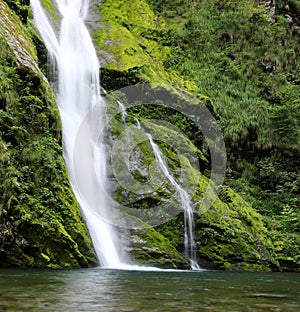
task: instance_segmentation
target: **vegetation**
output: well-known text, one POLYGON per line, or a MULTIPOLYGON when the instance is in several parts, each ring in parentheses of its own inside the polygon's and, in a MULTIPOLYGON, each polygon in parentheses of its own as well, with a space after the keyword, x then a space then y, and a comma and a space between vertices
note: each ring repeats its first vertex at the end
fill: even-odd
MULTIPOLYGON (((1 18, 6 20, 0 27, 0 125, 0 258, 0 267, 14 266, 25 267, 50 267, 55 268, 88 266, 95 265, 96 261, 90 239, 80 213, 78 205, 71 190, 62 157, 60 120, 53 93, 45 78, 39 70, 36 61, 35 49, 26 29, 4 3, 0 0, 1 18), (7 32, 16 37, 8 37, 7 32)), ((18 2, 12 4, 14 9, 18 2)), ((19 6, 15 9, 19 14, 19 6)))
MULTIPOLYGON (((183 256, 183 216, 174 190, 154 162, 154 155, 148 140, 136 127, 137 119, 145 131, 150 133, 163 152, 171 172, 189 193, 195 208, 195 235, 199 260, 202 266, 229 270, 270 271, 282 270, 299 271, 300 239, 299 229, 300 183, 299 155, 300 149, 299 51, 300 47, 300 0, 261 1, 177 0, 102 0, 101 6, 95 3, 93 9, 99 9, 99 21, 92 23, 94 40, 103 64, 101 72, 101 84, 107 91, 109 126, 108 142, 113 147, 127 130, 135 141, 130 167, 122 166, 122 150, 117 150, 114 168, 122 178, 128 169, 133 181, 130 185, 118 185, 118 176, 111 176, 115 199, 128 209, 123 213, 138 227, 131 230, 131 254, 138 262, 165 267, 185 268, 188 264, 183 256), (205 107, 211 112, 222 131, 227 153, 227 171, 224 186, 209 184, 211 153, 207 139, 196 118, 199 107, 205 107), (151 86, 146 93, 148 98, 130 98, 123 87, 150 81, 151 86), (127 116, 124 122, 116 100, 122 100, 127 109, 127 116), (145 186, 146 181, 151 181, 152 193, 145 186), (205 196, 212 202, 208 208, 204 202, 205 196)), ((21 1, 0 0, 0 250, 0 266, 53 267, 73 267, 95 265, 96 259, 80 211, 70 187, 61 154, 61 128, 53 94, 40 69, 47 70, 45 49, 28 19, 30 13, 28 0, 21 1)), ((56 17, 56 12, 50 0, 43 0, 44 6, 56 17)))
POLYGON ((285 243, 278 243, 278 251, 294 261, 299 262, 299 199, 300 182, 299 159, 300 142, 299 87, 299 21, 297 17, 300 7, 300 1, 277 1, 274 17, 268 8, 254 1, 240 1, 232 3, 213 1, 202 1, 201 3, 193 2, 186 3, 187 10, 180 27, 172 30, 177 42, 175 57, 168 59, 166 64, 186 77, 195 81, 200 92, 211 97, 213 105, 213 112, 219 119, 226 142, 228 157, 228 176, 227 183, 243 194, 256 210, 265 216, 266 225, 276 229, 275 238, 285 243), (293 250, 279 250, 287 244, 287 240, 293 241, 293 250), (171 61, 176 59, 177 64, 171 61))
MULTIPOLYGON (((271 244, 279 263, 280 270, 293 270, 299 267, 299 153, 300 146, 299 133, 299 11, 300 5, 299 1, 276 1, 276 4, 259 1, 214 1, 210 0, 198 1, 183 0, 173 1, 115 1, 105 0, 100 10, 102 19, 94 36, 105 62, 102 72, 102 84, 109 90, 114 90, 144 81, 170 85, 190 92, 208 107, 220 125, 225 140, 228 160, 227 167, 226 184, 242 195, 263 218, 264 225, 268 230, 271 244)), ((175 125, 184 131, 208 160, 209 154, 201 133, 195 131, 192 123, 183 116, 170 110, 148 107, 129 108, 137 119, 175 120, 175 125)), ((202 224, 205 228, 199 229, 200 233, 210 229, 209 225, 198 220, 196 224, 202 224)), ((208 167, 204 162, 204 173, 209 174, 208 167)), ((204 246, 199 246, 199 250, 205 250, 204 246)), ((234 242, 227 236, 227 242, 234 242)), ((171 152, 164 148, 166 155, 171 152)))

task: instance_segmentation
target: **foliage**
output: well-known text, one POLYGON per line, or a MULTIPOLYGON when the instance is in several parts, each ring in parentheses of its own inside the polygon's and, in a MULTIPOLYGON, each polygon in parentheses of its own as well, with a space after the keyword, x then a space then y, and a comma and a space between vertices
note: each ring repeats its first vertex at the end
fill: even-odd
POLYGON ((30 2, 30 0, 4 0, 11 8, 11 9, 15 11, 22 21, 22 22, 26 23, 27 21, 28 13, 30 2))
MULTIPOLYGON (((243 196, 257 212, 228 186, 223 187, 211 210, 203 211, 201 199, 208 180, 190 165, 183 152, 180 156, 165 140, 176 136, 172 131, 166 131, 163 125, 148 124, 146 119, 157 119, 172 123, 194 143, 183 146, 196 153, 204 165, 203 173, 208 172, 209 152, 200 130, 182 114, 173 110, 149 105, 140 105, 128 110, 127 125, 133 124, 136 117, 143 122, 147 132, 151 130, 165 155, 171 171, 176 178, 183 162, 186 167, 187 186, 194 181, 200 182, 192 195, 196 209, 196 234, 199 256, 204 265, 233 270, 299 270, 299 199, 300 185, 299 156, 300 151, 299 98, 299 22, 300 2, 296 0, 277 0, 274 13, 271 3, 258 1, 180 0, 104 0, 100 9, 101 20, 94 26, 94 38, 105 67, 102 71, 102 85, 109 91, 144 81, 171 85, 176 89, 190 92, 209 108, 222 129, 227 148, 228 168, 226 183, 243 196)), ((95 261, 92 249, 75 200, 70 190, 61 156, 61 139, 59 119, 52 93, 40 74, 20 63, 0 24, 0 191, 0 223, 1 265, 51 266, 86 266, 95 261)), ((132 253, 142 262, 163 264, 167 255, 175 255, 167 264, 172 267, 185 266, 179 254, 183 248, 183 219, 181 213, 176 218, 155 229, 151 228, 132 235, 141 237, 132 253)), ((160 186, 153 196, 134 196, 122 187, 115 190, 116 200, 126 204, 133 200, 131 207, 146 210, 159 203, 164 203, 169 210, 179 205, 170 199, 174 192, 167 182, 158 184, 160 176, 157 170, 156 184, 160 186)), ((27 36, 33 28, 27 21, 29 1, 6 1, 7 5, 19 15, 23 26, 8 8, 4 15, 10 19, 11 32, 23 40, 22 47, 32 63, 36 61, 35 49, 27 36)), ((134 152, 140 155, 139 162, 132 172, 138 183, 147 180, 147 169, 155 159, 148 143, 144 142, 137 146, 134 152)), ((116 139, 123 131, 120 114, 111 122, 111 140, 116 139)), ((39 65, 46 69, 45 50, 35 33, 33 37, 37 49, 42 57, 39 65)), ((44 4, 53 16, 57 14, 50 0, 43 0, 44 4)), ((163 219, 165 215, 159 213, 150 217, 163 219)), ((138 193, 140 185, 136 183, 131 187, 138 193)), ((180 90, 172 99, 180 96, 180 90)))
MULTIPOLYGON (((94 32, 95 43, 99 50, 100 57, 106 69, 112 72, 121 71, 123 75, 123 86, 129 86, 130 80, 126 81, 125 77, 129 74, 134 74, 135 80, 144 81, 148 81, 152 83, 164 84, 168 83, 190 91, 196 88, 194 83, 182 78, 175 72, 165 70, 163 63, 164 60, 170 52, 170 48, 166 43, 168 40, 169 31, 165 23, 164 19, 159 17, 154 14, 146 0, 123 1, 121 0, 106 0, 101 5, 100 12, 101 18, 94 32)), ((110 84, 112 88, 116 89, 115 82, 111 80, 107 77, 108 82, 104 81, 103 85, 110 84)))
MULTIPOLYGON (((276 230, 278 234, 270 234, 269 239, 276 245, 284 228, 294 239, 294 245, 284 248, 280 252, 280 264, 284 270, 289 266, 294 270, 299 260, 295 255, 299 249, 299 231, 297 219, 299 219, 299 154, 300 150, 299 113, 299 1, 276 1, 275 14, 272 10, 272 4, 264 4, 258 1, 215 1, 211 0, 195 1, 189 0, 163 1, 153 0, 135 2, 138 14, 134 14, 127 1, 120 2, 106 0, 100 10, 103 22, 95 35, 99 47, 106 61, 105 67, 109 74, 104 76, 104 83, 110 90, 143 81, 171 84, 176 87, 185 89, 201 99, 207 98, 206 104, 218 121, 226 141, 228 160, 228 170, 226 182, 242 195, 264 218, 264 223, 271 233, 276 230), (134 47, 129 54, 122 47, 134 47), (108 79, 111 71, 117 80, 108 79), (289 258, 288 265, 283 262, 289 258)), ((132 112, 136 118, 143 119, 153 118, 173 120, 179 128, 192 134, 191 124, 186 124, 183 116, 175 115, 170 111, 166 114, 152 107, 135 107, 132 112)), ((204 142, 197 133, 194 137, 189 135, 198 149, 209 159, 204 142)), ((162 143, 165 155, 172 155, 171 151, 162 143)), ((270 242, 269 249, 276 251, 270 242)), ((208 224, 203 231, 210 231, 208 224)), ((219 258, 220 263, 226 260, 219 258)), ((229 232, 223 234, 230 237, 229 232)))
POLYGON ((34 52, 33 44, 25 33, 16 15, 9 11, 0 0, 1 7, 6 8, 3 13, 9 20, 9 25, 2 25, 15 30, 10 35, 22 38, 23 46, 12 45, 5 32, 0 27, 0 75, 1 79, 0 88, 0 259, 0 267, 14 266, 29 267, 74 267, 94 265, 96 262, 91 242, 69 183, 62 157, 61 140, 61 128, 58 111, 55 102, 53 93, 41 72, 36 72, 37 64, 20 63, 21 59, 30 59, 33 63, 37 58, 34 52), (22 53, 22 58, 17 54, 22 53))

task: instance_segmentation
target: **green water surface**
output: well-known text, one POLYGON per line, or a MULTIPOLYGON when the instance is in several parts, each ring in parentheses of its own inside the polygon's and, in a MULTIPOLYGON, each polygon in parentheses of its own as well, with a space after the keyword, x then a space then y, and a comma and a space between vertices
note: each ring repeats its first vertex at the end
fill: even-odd
POLYGON ((94 269, 70 270, 29 270, 1 269, 0 274, 0 311, 54 311, 58 312, 97 311, 103 312, 158 311, 211 311, 260 311, 300 311, 300 274, 274 273, 231 273, 211 271, 196 272, 138 271, 94 269))

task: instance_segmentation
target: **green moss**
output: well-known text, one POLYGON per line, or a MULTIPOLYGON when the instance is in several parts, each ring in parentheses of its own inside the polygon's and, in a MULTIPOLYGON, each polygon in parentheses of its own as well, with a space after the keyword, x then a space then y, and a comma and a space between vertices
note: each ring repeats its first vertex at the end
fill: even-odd
POLYGON ((43 7, 48 13, 51 12, 57 11, 56 7, 55 6, 51 0, 41 0, 41 3, 43 7))
POLYGON ((43 267, 74 267, 95 265, 96 261, 91 241, 70 186, 62 156, 60 119, 53 92, 39 70, 36 62, 37 58, 33 44, 27 35, 17 17, 0 0, 0 6, 3 13, 0 17, 5 19, 5 24, 0 27, 1 48, 0 53, 0 75, 1 79, 0 90, 0 148, 1 162, 6 165, 0 167, 0 266, 43 267))
POLYGON ((30 2, 30 0, 5 0, 6 3, 12 8, 22 21, 24 23, 28 22, 27 21, 28 13, 30 2))
MULTIPOLYGON (((191 162, 196 162, 199 157, 202 161, 207 161, 205 157, 201 151, 192 143, 186 135, 184 131, 186 127, 182 120, 178 124, 182 129, 176 126, 176 121, 171 122, 173 123, 165 122, 162 120, 155 120, 151 121, 143 120, 142 124, 152 135, 153 139, 157 141, 162 149, 167 158, 173 158, 177 155, 189 157, 191 162), (176 137, 176 140, 173 139, 176 137)), ((182 119, 185 117, 181 117, 182 119)))
MULTIPOLYGON (((199 262, 205 267, 233 270, 263 271, 278 270, 280 267, 275 254, 273 244, 269 237, 267 230, 263 223, 262 217, 248 204, 239 196, 228 187, 223 187, 220 198, 214 197, 214 190, 212 185, 208 184, 208 179, 200 174, 199 172, 190 166, 186 172, 187 177, 191 174, 194 187, 192 198, 193 202, 196 203, 195 214, 195 239, 197 243, 197 253, 199 258, 199 262), (211 206, 207 206, 201 203, 211 203, 211 206), (196 180, 199 185, 195 188, 196 180), (206 201, 203 197, 205 193, 206 201)), ((171 220, 158 227, 159 232, 166 237, 173 243, 177 250, 184 251, 184 227, 182 215, 179 215, 175 220, 171 220)))
MULTIPOLYGON (((105 0, 100 7, 101 18, 95 29, 94 38, 105 67, 102 71, 103 87, 113 90, 147 80, 153 84, 153 93, 161 91, 166 84, 172 101, 182 97, 181 89, 191 92, 206 105, 216 117, 226 139, 231 178, 227 181, 245 196, 259 212, 267 215, 264 219, 246 202, 229 187, 222 187, 218 199, 209 180, 189 163, 200 159, 203 172, 209 171, 209 155, 201 132, 180 114, 153 106, 134 107, 128 111, 127 126, 133 125, 137 117, 151 133, 166 157, 170 171, 189 193, 195 206, 195 234, 198 256, 204 266, 235 270, 259 271, 264 270, 299 270, 298 174, 299 144, 298 100, 299 38, 297 29, 299 6, 294 2, 276 1, 276 19, 272 22, 264 6, 256 5, 255 1, 223 2, 207 0, 196 2, 181 0, 171 1, 105 0), (160 123, 156 124, 145 119, 162 119, 175 125, 180 131, 160 123), (293 16, 293 26, 286 21, 286 14, 293 16)), ((34 46, 28 38, 28 29, 32 30, 32 24, 25 27, 4 3, 0 0, 1 17, 0 34, 1 43, 0 48, 0 162, 5 165, 0 167, 1 192, 0 209, 1 265, 64 267, 86 266, 95 261, 91 243, 69 184, 61 156, 61 139, 59 118, 53 94, 39 72, 34 46), (38 233, 38 239, 31 233, 38 233)), ((171 186, 153 162, 154 158, 149 142, 145 140, 136 145, 132 152, 139 157, 129 171, 135 181, 129 187, 117 186, 114 193, 118 201, 136 210, 138 217, 142 211, 150 224, 165 223, 155 229, 148 227, 132 234, 140 237, 131 253, 142 263, 171 267, 184 267, 186 263, 179 254, 183 252, 183 216, 171 186), (143 194, 143 183, 148 180, 152 182, 153 193, 143 194), (159 204, 164 209, 154 212, 150 209, 159 204)), ((122 137, 124 126, 119 112, 110 124, 111 142, 122 137)), ((21 17, 24 25, 27 19, 28 2, 7 1, 21 17)), ((51 1, 44 0, 43 4, 52 17, 57 18, 57 13, 51 1)), ((121 157, 117 169, 121 176, 127 173, 121 157)), ((133 141, 143 139, 142 135, 133 129, 133 141)), ((110 107, 112 116, 117 108, 116 100, 110 107)), ((38 50, 45 54, 38 42, 38 50)))
POLYGON ((31 41, 28 38, 28 32, 24 25, 21 22, 18 16, 12 11, 9 8, 2 0, 0 3, 0 8, 2 13, 0 18, 1 22, 0 27, 0 34, 2 38, 7 38, 9 44, 12 49, 12 53, 14 53, 17 59, 20 65, 22 62, 28 62, 31 67, 35 69, 37 58, 35 52, 35 48, 31 41))
POLYGON ((209 258, 219 266, 223 267, 223 263, 227 261, 233 264, 232 269, 236 269, 239 262, 243 270, 245 264, 253 263, 255 266, 249 266, 249 270, 254 267, 258 270, 264 270, 279 269, 279 264, 276 259, 274 253, 270 252, 274 246, 268 238, 267 231, 263 224, 261 216, 255 211, 237 195, 232 192, 233 195, 230 199, 230 204, 221 203, 218 198, 210 209, 201 214, 200 218, 196 220, 196 232, 200 240, 199 252, 205 257, 209 258), (214 230, 212 233, 208 229, 214 230))
POLYGON ((139 263, 145 265, 150 265, 158 266, 162 268, 188 268, 188 263, 181 254, 177 251, 172 243, 165 237, 151 227, 147 226, 147 227, 132 233, 132 238, 131 253, 135 260, 139 263))
POLYGON ((126 73, 133 68, 140 69, 137 74, 141 80, 167 84, 176 85, 189 91, 193 92, 197 89, 194 83, 183 78, 174 71, 166 71, 164 67, 164 61, 172 50, 164 42, 168 30, 164 19, 156 16, 145 0, 141 1, 116 1, 108 0, 103 3, 100 8, 101 21, 99 26, 94 33, 95 42, 105 63, 105 68, 112 70, 118 70, 126 73))
MULTIPOLYGON (((231 270, 253 270, 266 271, 279 269, 279 264, 273 252, 274 248, 260 215, 246 202, 230 188, 225 186, 221 188, 219 199, 216 195, 214 185, 191 164, 199 159, 207 163, 205 155, 182 133, 189 131, 189 124, 184 121, 184 116, 178 114, 174 115, 170 114, 167 118, 173 122, 172 124, 160 119, 166 114, 163 109, 140 105, 136 108, 128 109, 127 121, 129 126, 133 115, 139 119, 146 132, 150 133, 163 152, 170 171, 180 182, 190 195, 195 208, 195 236, 197 244, 197 251, 200 263, 206 267, 219 268, 231 270), (161 117, 156 124, 155 116, 161 117)), ((159 224, 161 219, 161 224, 155 229, 164 236, 179 253, 184 254, 184 229, 183 214, 174 189, 153 161, 154 155, 148 140, 144 134, 134 126, 130 126, 130 132, 119 119, 113 127, 119 130, 112 133, 123 133, 125 128, 127 134, 124 138, 132 137, 129 141, 120 145, 129 147, 131 154, 137 153, 138 157, 131 160, 132 176, 134 180, 127 189, 119 186, 116 190, 116 196, 119 202, 135 209, 135 214, 129 210, 129 215, 141 216, 150 224, 159 224), (145 195, 140 182, 148 182, 152 182, 155 190, 152 194, 145 195), (160 205, 160 210, 153 213, 152 208, 160 205)), ((126 156, 121 150, 116 153, 120 158, 116 165, 120 165, 120 170, 127 170, 126 164, 121 164, 126 156)), ((151 235, 146 236, 144 232, 139 232, 135 234, 143 239, 143 245, 152 242, 151 235)), ((133 257, 144 259, 145 255, 145 249, 137 248, 133 253, 133 257)), ((160 254, 161 250, 149 249, 145 248, 151 253, 160 254)), ((150 263, 155 264, 153 255, 150 263)), ((158 241, 156 246, 162 246, 158 241)))

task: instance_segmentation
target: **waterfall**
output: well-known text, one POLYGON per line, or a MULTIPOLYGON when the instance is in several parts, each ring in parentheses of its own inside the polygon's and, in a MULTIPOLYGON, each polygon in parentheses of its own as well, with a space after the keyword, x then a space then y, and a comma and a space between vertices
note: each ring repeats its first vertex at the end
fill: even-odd
MULTIPOLYGON (((79 203, 90 233, 99 262, 104 267, 112 268, 143 269, 148 268, 127 265, 125 260, 120 258, 120 251, 119 240, 110 222, 112 207, 112 203, 108 194, 107 186, 105 148, 103 140, 102 130, 105 123, 105 102, 100 94, 99 71, 99 62, 89 33, 84 23, 89 7, 89 0, 59 0, 53 1, 62 17, 58 36, 52 26, 39 0, 30 0, 34 15, 34 22, 43 39, 54 66, 57 66, 58 74, 58 85, 57 100, 61 116, 63 131, 63 138, 64 158, 73 190, 79 203)), ((163 155, 159 148, 154 142, 150 134, 146 134, 153 150, 156 162, 179 195, 184 214, 184 220, 185 230, 184 235, 185 255, 190 261, 192 269, 200 269, 196 260, 196 246, 193 234, 194 223, 193 216, 193 210, 188 193, 177 183, 169 171, 163 155)), ((122 117, 122 121, 126 126, 126 110, 123 104, 118 102, 122 117)), ((138 128, 141 129, 139 121, 135 118, 138 128)))
MULTIPOLYGON (((196 249, 196 244, 194 238, 194 224, 193 209, 190 198, 189 194, 177 183, 175 179, 170 172, 164 156, 160 149, 158 145, 154 143, 152 136, 148 133, 145 133, 149 141, 153 151, 157 163, 166 177, 179 195, 181 206, 183 210, 184 214, 184 241, 185 257, 189 259, 192 270, 199 270, 201 269, 197 262, 196 249)), ((122 122, 126 127, 126 120, 127 114, 126 109, 123 103, 119 101, 117 101, 120 111, 122 115, 122 122)), ((142 130, 139 120, 136 118, 134 118, 137 128, 142 130)))
POLYGON ((118 101, 117 102, 119 106, 120 112, 121 110, 122 118, 122 122, 125 126, 126 124, 126 119, 127 113, 125 107, 122 102, 118 101))
POLYGON ((109 197, 105 188, 107 184, 106 177, 106 167, 105 150, 101 134, 101 130, 105 121, 105 103, 100 95, 99 72, 99 62, 89 33, 84 23, 89 7, 89 0, 56 0, 55 4, 62 17, 58 37, 42 7, 39 0, 30 0, 34 15, 34 22, 42 37, 53 62, 57 64, 58 76, 58 89, 57 100, 61 116, 63 128, 63 138, 64 158, 73 190, 79 203, 90 233, 99 262, 104 267, 119 268, 123 265, 119 255, 120 248, 118 244, 119 240, 112 225, 107 221, 110 217, 109 197))
POLYGON ((194 270, 199 270, 200 268, 197 262, 196 257, 196 246, 194 238, 194 226, 193 209, 189 195, 176 181, 175 179, 169 171, 167 164, 161 151, 157 144, 155 144, 150 134, 146 133, 155 156, 156 161, 166 177, 170 182, 179 195, 180 199, 180 202, 184 212, 184 239, 185 255, 190 261, 191 268, 194 270))

